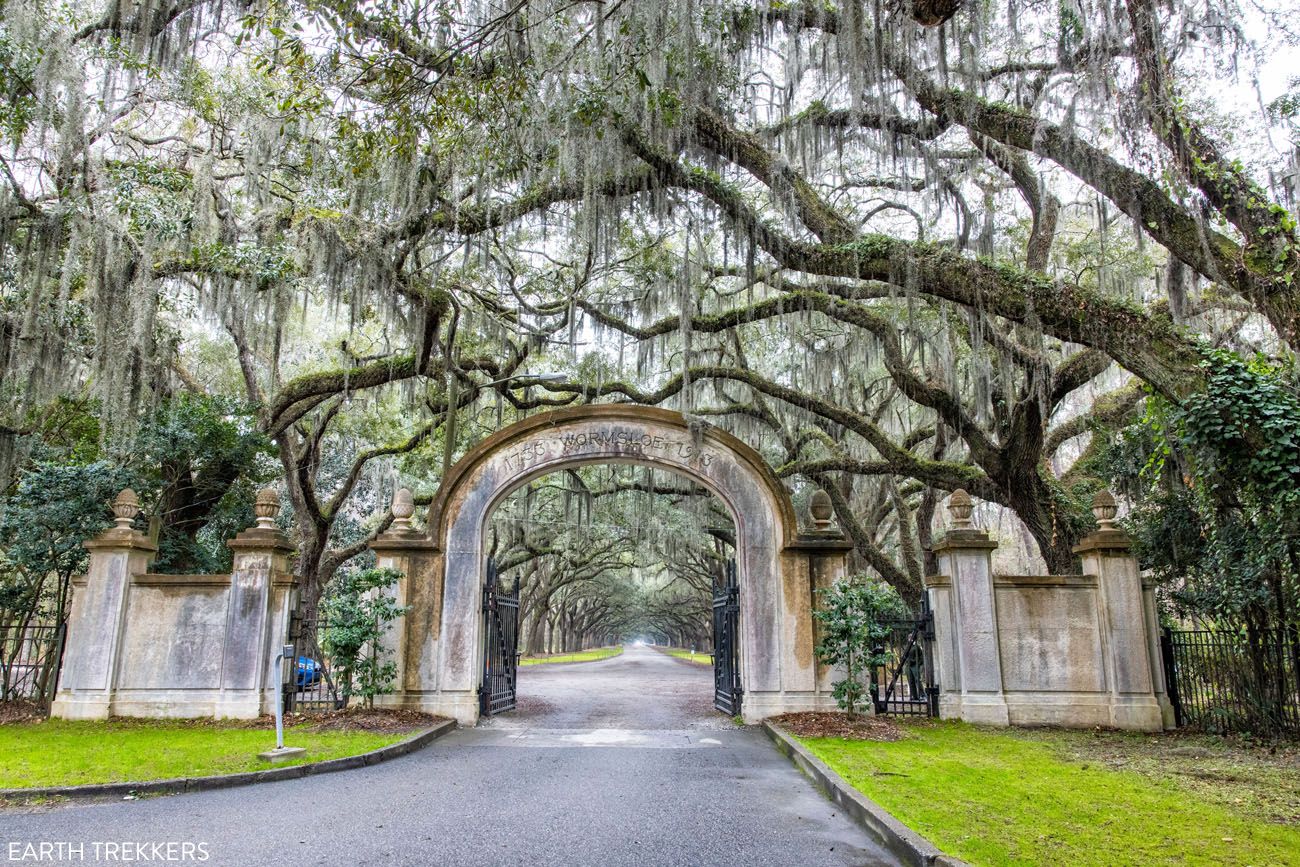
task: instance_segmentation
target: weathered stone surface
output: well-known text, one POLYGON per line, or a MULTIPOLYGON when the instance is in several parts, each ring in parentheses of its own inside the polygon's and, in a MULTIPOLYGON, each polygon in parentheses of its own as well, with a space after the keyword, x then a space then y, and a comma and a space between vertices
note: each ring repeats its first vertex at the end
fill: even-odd
POLYGON ((1091 576, 1035 576, 1031 578, 1008 578, 995 581, 999 626, 1000 654, 1003 664, 1006 691, 1101 692, 1106 690, 1104 659, 1098 637, 1100 630, 1096 605, 1096 580, 1091 576))
POLYGON ((128 502, 124 493, 113 506, 119 525, 85 544, 92 554, 85 576, 74 579, 63 665, 57 693, 51 709, 52 716, 67 718, 105 718, 110 715, 122 634, 126 618, 128 589, 132 574, 146 571, 157 550, 143 535, 130 530, 130 521, 139 507, 128 502))
POLYGON ((787 493, 758 455, 731 435, 708 426, 694 427, 680 414, 660 409, 628 406, 595 406, 538 415, 498 432, 457 463, 430 514, 430 537, 443 555, 440 630, 421 629, 419 624, 431 622, 437 594, 424 589, 408 594, 413 608, 408 616, 405 703, 473 722, 477 717, 477 690, 482 662, 480 596, 484 574, 483 534, 487 517, 503 497, 535 477, 570 467, 609 462, 648 464, 681 472, 713 491, 735 518, 740 595, 741 668, 745 718, 756 720, 771 713, 826 705, 830 699, 819 691, 811 648, 811 593, 808 574, 808 553, 792 548, 798 540, 798 527, 787 493))
POLYGON ((132 582, 127 615, 129 626, 123 633, 118 690, 149 690, 187 688, 193 690, 214 690, 220 688, 225 642, 229 577, 225 576, 207 576, 141 575, 132 582))
POLYGON ((985 533, 965 526, 970 513, 969 496, 963 501, 954 493, 955 504, 951 507, 959 526, 949 532, 935 549, 941 571, 950 579, 941 592, 946 598, 936 604, 947 613, 948 621, 936 622, 936 631, 944 634, 950 646, 946 654, 941 652, 939 660, 952 666, 936 672, 943 693, 940 704, 942 714, 985 724, 1006 725, 1008 721, 999 653, 999 631, 990 554, 996 546, 985 533))
POLYGON ((1144 588, 1126 536, 1110 524, 1115 512, 1113 498, 1099 496, 1094 510, 1102 527, 1074 549, 1082 555, 1084 574, 1060 576, 992 576, 990 555, 996 544, 969 526, 970 500, 954 495, 953 515, 957 525, 936 549, 943 574, 925 581, 936 623, 935 664, 941 691, 940 707, 942 716, 995 724, 1098 726, 1159 731, 1171 717, 1162 682, 1153 595, 1144 588))
POLYGON ((391 653, 397 668, 394 683, 398 686, 395 694, 377 696, 375 702, 382 706, 400 706, 408 703, 406 691, 420 688, 407 677, 410 650, 420 647, 420 638, 431 630, 436 639, 439 623, 441 582, 432 579, 434 561, 439 559, 435 546, 426 536, 411 527, 410 517, 414 510, 413 497, 407 489, 401 489, 396 493, 392 507, 395 519, 392 529, 377 538, 371 545, 378 567, 395 569, 403 574, 391 592, 398 606, 410 605, 422 615, 418 620, 408 614, 398 617, 387 629, 382 639, 383 647, 391 653), (412 601, 418 598, 420 604, 412 606, 412 601))

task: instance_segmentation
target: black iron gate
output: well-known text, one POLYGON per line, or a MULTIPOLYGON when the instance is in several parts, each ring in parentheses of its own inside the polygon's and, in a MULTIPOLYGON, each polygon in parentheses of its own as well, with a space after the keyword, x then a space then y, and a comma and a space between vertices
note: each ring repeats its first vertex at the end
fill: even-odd
POLYGON ((715 708, 731 716, 739 714, 743 692, 741 688, 738 661, 738 591, 735 561, 729 561, 726 566, 724 587, 715 589, 713 600, 713 628, 714 648, 715 708))
POLYGON ((324 617, 305 618, 296 612, 291 615, 288 641, 294 648, 294 655, 283 668, 283 699, 285 712, 302 713, 322 712, 341 709, 347 706, 349 697, 333 677, 332 662, 323 647, 329 644, 325 639, 329 625, 324 617))
POLYGON ((65 634, 65 625, 21 624, 0 624, 0 702, 16 701, 31 702, 47 712, 55 694, 61 666, 65 634))
POLYGON ((877 657, 885 660, 884 664, 872 668, 870 690, 876 713, 889 715, 937 717, 939 688, 935 682, 933 659, 934 619, 927 600, 923 600, 921 616, 915 620, 895 621, 890 623, 890 634, 885 644, 875 648, 877 657))
POLYGON ((516 708, 518 655, 519 581, 516 577, 512 593, 505 592, 499 587, 496 565, 493 558, 488 558, 487 577, 483 598, 484 666, 482 683, 479 689, 481 715, 489 716, 516 708))

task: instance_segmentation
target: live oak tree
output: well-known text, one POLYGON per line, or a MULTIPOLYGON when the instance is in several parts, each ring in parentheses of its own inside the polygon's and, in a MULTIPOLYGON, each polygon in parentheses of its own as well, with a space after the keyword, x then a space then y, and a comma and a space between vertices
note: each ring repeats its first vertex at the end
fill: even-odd
POLYGON ((1072 545, 1089 527, 1095 444, 1131 418, 1147 390, 1176 405, 1214 387, 1201 365, 1204 343, 1289 357, 1298 345, 1294 157, 1268 147, 1271 118, 1229 113, 1201 86, 1225 61, 1287 44, 1285 21, 1253 44, 1231 3, 1025 5, 700 2, 373 4, 318 0, 224 4, 199 0, 121 0, 56 18, 41 3, 4 5, 3 198, 0 203, 2 406, 11 432, 59 394, 88 385, 105 403, 107 437, 131 428, 178 378, 233 366, 283 467, 310 596, 387 521, 383 495, 402 474, 427 502, 445 460, 467 445, 463 432, 550 406, 617 399, 672 406, 752 441, 798 492, 825 487, 859 559, 915 599, 939 497, 958 486, 1011 511, 1032 536, 1048 570, 1070 570, 1072 545), (488 381, 552 369, 569 374, 565 382, 488 381), (195 360, 194 343, 221 337, 222 352, 195 360), (334 529, 344 517, 359 528, 344 540, 334 529))

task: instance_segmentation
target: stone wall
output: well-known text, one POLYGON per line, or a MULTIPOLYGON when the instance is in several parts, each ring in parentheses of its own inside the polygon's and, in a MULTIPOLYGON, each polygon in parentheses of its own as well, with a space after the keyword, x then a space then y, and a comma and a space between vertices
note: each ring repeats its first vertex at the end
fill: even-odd
POLYGON ((970 524, 970 498, 960 490, 949 501, 955 524, 935 550, 942 572, 925 580, 935 619, 935 663, 942 717, 996 725, 1052 725, 1157 730, 1173 725, 1172 710, 1165 693, 1152 588, 1144 584, 1124 534, 1113 526, 1114 502, 1108 493, 1099 494, 1094 509, 1102 527, 1075 547, 1084 567, 1080 575, 1011 576, 993 574, 992 554, 997 545, 970 524))
POLYGON ((161 575, 147 572, 157 550, 150 540, 130 527, 139 509, 133 493, 125 490, 114 505, 118 525, 85 544, 92 554, 86 574, 75 580, 62 672, 50 715, 63 718, 105 718, 109 716, 250 718, 273 711, 281 680, 273 658, 286 637, 294 597, 294 580, 286 557, 291 550, 272 522, 279 505, 272 491, 262 492, 257 502, 258 525, 231 540, 235 565, 230 575, 161 575))

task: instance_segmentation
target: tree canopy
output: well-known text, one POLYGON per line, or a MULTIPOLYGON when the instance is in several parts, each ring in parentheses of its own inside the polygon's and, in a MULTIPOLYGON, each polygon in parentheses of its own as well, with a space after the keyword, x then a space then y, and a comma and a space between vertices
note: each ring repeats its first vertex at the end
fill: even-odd
MULTIPOLYGON (((246 435, 271 444, 286 491, 308 598, 390 524, 390 491, 405 483, 427 504, 447 463, 492 428, 542 408, 614 400, 668 406, 730 430, 759 449, 798 496, 824 487, 858 561, 915 601, 942 496, 963 487, 1020 527, 1049 571, 1070 571, 1092 494, 1111 479, 1101 457, 1150 400, 1192 409, 1217 400, 1216 352, 1269 359, 1271 386, 1295 394, 1289 363, 1300 343, 1300 262, 1296 225, 1298 81, 1285 82, 1274 58, 1297 44, 1285 6, 1219 0, 971 3, 493 0, 356 3, 343 0, 114 0, 66 5, 4 0, 0 25, 0 417, 6 475, 19 479, 50 430, 50 406, 72 399, 92 406, 103 443, 137 443, 157 409, 186 397, 252 408, 246 435)), ((252 470, 189 464, 187 478, 236 485, 252 470)), ((1294 563, 1283 568, 1281 612, 1295 610, 1294 563)), ((1243 436, 1244 461, 1265 444, 1243 436)), ((191 512, 189 539, 210 516, 191 512)), ((1295 402, 1272 401, 1294 420, 1295 402)))

